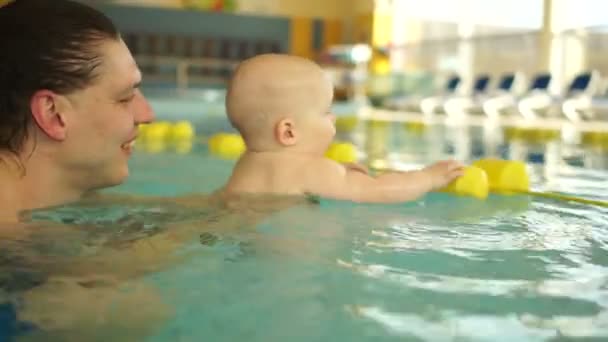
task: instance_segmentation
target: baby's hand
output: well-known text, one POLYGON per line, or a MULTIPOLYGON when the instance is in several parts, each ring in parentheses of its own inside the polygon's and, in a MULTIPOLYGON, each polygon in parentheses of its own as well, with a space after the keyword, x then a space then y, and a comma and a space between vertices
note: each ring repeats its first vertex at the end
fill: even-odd
POLYGON ((456 161, 450 160, 441 161, 434 164, 430 165, 423 169, 423 171, 429 174, 432 184, 433 189, 439 189, 445 187, 457 178, 463 175, 464 171, 464 166, 460 163, 456 161))
POLYGON ((349 170, 360 172, 365 174, 369 174, 369 172, 368 168, 363 165, 355 163, 347 163, 343 165, 345 166, 344 167, 349 170))

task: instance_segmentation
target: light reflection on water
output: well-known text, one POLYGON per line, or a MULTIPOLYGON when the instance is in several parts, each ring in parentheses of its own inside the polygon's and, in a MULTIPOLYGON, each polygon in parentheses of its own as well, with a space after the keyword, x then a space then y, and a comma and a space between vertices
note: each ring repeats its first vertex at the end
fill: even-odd
MULTIPOLYGON (((42 338, 76 336, 112 339, 139 336, 154 341, 172 340, 255 341, 282 340, 415 340, 536 341, 558 336, 608 338, 608 268, 608 209, 526 196, 492 196, 485 201, 433 194, 418 202, 400 205, 356 205, 331 201, 288 207, 273 213, 267 209, 248 212, 220 209, 202 196, 189 202, 121 203, 90 203, 35 213, 29 235, 2 237, 3 298, 21 297, 25 318, 37 321, 42 338), (6 283, 22 283, 9 292, 6 283), (53 309, 60 305, 66 308, 60 313, 53 309), (116 308, 104 307, 110 301, 116 308)), ((452 156, 469 161, 486 154, 527 159, 536 190, 553 190, 608 201, 608 174, 604 154, 551 142, 544 144, 495 140, 483 145, 493 135, 478 129, 432 129, 424 133, 410 132, 401 125, 378 125, 350 136, 371 158, 405 166, 419 166, 431 160, 452 156)), ((191 153, 178 154, 168 149, 158 153, 139 151, 132 160, 132 178, 109 193, 164 196, 213 191, 225 180, 233 163, 207 154, 203 145, 195 145, 191 153)))

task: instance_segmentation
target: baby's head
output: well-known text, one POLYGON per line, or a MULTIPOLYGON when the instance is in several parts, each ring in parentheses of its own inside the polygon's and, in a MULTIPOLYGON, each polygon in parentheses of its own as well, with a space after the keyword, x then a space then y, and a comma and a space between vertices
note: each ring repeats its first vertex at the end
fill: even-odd
POLYGON ((289 149, 295 152, 314 153, 324 153, 330 144, 335 134, 334 117, 331 113, 331 106, 333 99, 333 85, 322 69, 311 61, 299 57, 275 54, 265 54, 243 61, 236 69, 229 85, 226 100, 226 108, 230 122, 242 135, 249 151, 277 151, 289 149))

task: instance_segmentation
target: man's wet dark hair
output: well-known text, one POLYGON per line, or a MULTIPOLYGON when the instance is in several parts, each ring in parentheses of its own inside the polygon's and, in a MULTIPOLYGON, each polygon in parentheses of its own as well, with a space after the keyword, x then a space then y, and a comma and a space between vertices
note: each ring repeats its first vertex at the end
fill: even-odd
POLYGON ((28 128, 32 121, 30 101, 36 91, 46 89, 64 95, 86 87, 93 83, 98 75, 98 68, 102 62, 102 51, 97 47, 106 40, 116 40, 120 39, 118 30, 109 18, 97 10, 84 4, 68 0, 15 0, 0 8, 0 151, 9 151, 16 155, 20 153, 28 134, 28 128))

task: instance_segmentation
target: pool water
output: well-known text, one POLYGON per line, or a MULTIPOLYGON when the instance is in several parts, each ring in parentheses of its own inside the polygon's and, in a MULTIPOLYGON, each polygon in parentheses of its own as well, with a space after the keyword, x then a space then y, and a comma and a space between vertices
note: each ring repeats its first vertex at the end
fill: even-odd
MULTIPOLYGON (((122 242, 151 239, 160 232, 178 235, 179 244, 170 249, 158 248, 151 259, 121 260, 127 256, 115 256, 116 271, 140 262, 150 262, 150 270, 140 271, 137 278, 161 300, 166 313, 160 318, 145 309, 158 307, 144 300, 134 312, 152 318, 139 320, 133 314, 113 312, 124 322, 118 327, 101 320, 71 328, 70 324, 63 324, 58 336, 74 334, 128 340, 133 331, 144 331, 145 341, 514 341, 608 340, 608 210, 604 208, 520 195, 507 196, 493 195, 484 201, 435 192, 412 204, 364 205, 325 200, 315 203, 298 204, 259 215, 249 226, 230 219, 235 213, 217 213, 205 205, 182 208, 175 204, 142 204, 70 206, 33 215, 38 222, 51 220, 81 226, 88 232, 107 233, 104 242, 120 236, 122 242)), ((338 137, 360 146, 362 160, 405 168, 419 167, 433 160, 454 157, 467 162, 489 155, 527 160, 535 189, 556 191, 608 201, 608 157, 605 152, 549 142, 537 143, 493 141, 481 129, 436 127, 423 130, 406 129, 402 124, 375 123, 338 137)), ((152 196, 173 196, 214 191, 227 179, 234 161, 209 154, 203 142, 184 147, 141 142, 131 161, 132 175, 126 183, 106 192, 152 196)), ((120 289, 129 288, 135 280, 115 285, 120 289)), ((53 234, 47 230, 44 240, 52 241, 53 234)))

